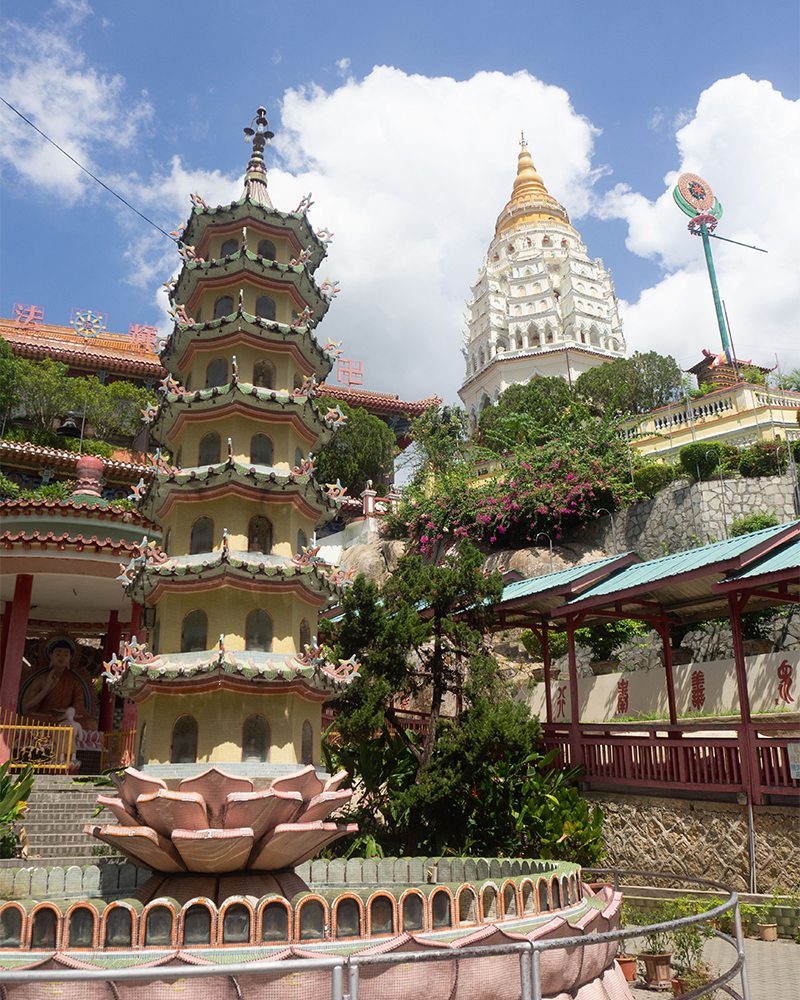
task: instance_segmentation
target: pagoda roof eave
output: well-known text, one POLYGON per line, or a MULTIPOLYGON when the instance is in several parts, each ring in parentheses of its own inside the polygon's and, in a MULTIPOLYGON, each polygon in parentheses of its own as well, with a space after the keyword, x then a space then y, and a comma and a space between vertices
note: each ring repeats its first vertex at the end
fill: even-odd
POLYGON ((194 593, 216 590, 225 583, 242 589, 276 593, 296 592, 304 594, 309 603, 321 608, 337 597, 341 597, 343 585, 332 577, 344 578, 342 571, 331 569, 330 573, 324 572, 320 564, 307 554, 277 564, 253 553, 236 554, 227 549, 218 552, 198 554, 198 560, 193 564, 182 561, 178 563, 168 557, 160 562, 164 554, 159 550, 149 550, 148 563, 141 566, 125 588, 126 594, 139 603, 157 604, 165 592, 187 589, 194 593))
POLYGON ((195 246, 199 244, 208 225, 213 223, 242 222, 252 219, 265 225, 283 229, 288 228, 292 230, 301 247, 311 246, 312 250, 311 256, 312 270, 316 270, 327 254, 325 246, 316 234, 304 212, 286 213, 274 208, 270 208, 244 195, 239 200, 226 206, 207 207, 195 206, 182 235, 182 239, 185 243, 195 246))
POLYGON ((176 424, 185 420, 190 409, 196 414, 211 411, 216 416, 223 407, 236 407, 240 412, 269 413, 275 418, 280 414, 287 414, 286 419, 298 424, 298 428, 307 431, 303 436, 308 440, 312 450, 316 450, 332 438, 335 419, 324 417, 307 393, 293 392, 263 388, 240 382, 235 378, 224 386, 198 390, 165 391, 151 426, 151 436, 160 443, 166 445, 176 424))
POLYGON ((244 694, 253 692, 283 694, 291 691, 311 701, 322 702, 342 691, 357 674, 357 666, 332 668, 324 661, 309 654, 303 655, 241 650, 204 650, 187 653, 153 655, 139 645, 120 662, 112 662, 110 672, 117 671, 112 686, 119 694, 141 703, 157 692, 182 694, 197 693, 222 687, 244 694))
POLYGON ((152 478, 139 504, 140 511, 150 511, 149 516, 161 519, 172 501, 178 496, 202 491, 203 498, 210 499, 219 491, 230 490, 235 494, 245 496, 252 491, 262 503, 264 491, 287 493, 287 491, 300 497, 305 505, 318 516, 317 524, 336 518, 340 504, 339 498, 331 497, 320 484, 316 483, 310 473, 296 473, 265 466, 247 465, 229 459, 224 462, 211 466, 160 472, 152 478))
POLYGON ((313 323, 295 327, 251 315, 240 310, 232 316, 187 324, 176 323, 174 329, 166 343, 161 355, 162 365, 176 377, 178 370, 172 363, 174 357, 177 362, 183 362, 188 351, 195 349, 206 340, 213 340, 215 346, 221 346, 221 340, 239 338, 244 334, 246 343, 248 336, 252 345, 259 347, 283 345, 298 352, 314 369, 317 378, 325 378, 332 368, 334 361, 318 343, 312 333, 313 323))
POLYGON ((314 326, 325 316, 330 304, 330 298, 321 292, 303 263, 293 266, 261 258, 249 251, 239 250, 228 259, 207 261, 185 260, 172 293, 173 300, 188 304, 202 282, 205 287, 214 287, 214 283, 227 286, 233 281, 248 277, 257 283, 262 282, 268 290, 278 282, 284 286, 287 278, 295 290, 298 299, 310 307, 314 326))
POLYGON ((374 414, 384 414, 389 415, 400 414, 417 418, 430 408, 439 406, 441 399, 436 396, 414 401, 405 401, 396 395, 343 386, 330 385, 322 383, 315 388, 315 394, 319 396, 329 396, 345 402, 354 407, 361 407, 374 414))

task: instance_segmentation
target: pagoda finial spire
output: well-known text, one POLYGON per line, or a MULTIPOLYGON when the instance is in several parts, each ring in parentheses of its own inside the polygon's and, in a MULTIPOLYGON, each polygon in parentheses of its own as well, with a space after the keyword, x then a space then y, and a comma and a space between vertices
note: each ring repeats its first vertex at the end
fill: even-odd
POLYGON ((520 145, 523 151, 527 149, 524 135, 524 131, 521 131, 520 136, 521 134, 520 145))
POLYGON ((269 145, 274 133, 270 131, 265 107, 259 107, 249 126, 244 127, 245 141, 249 143, 252 137, 253 148, 245 177, 244 196, 253 201, 271 208, 272 204, 267 192, 266 181, 266 171, 263 154, 265 146, 269 145))

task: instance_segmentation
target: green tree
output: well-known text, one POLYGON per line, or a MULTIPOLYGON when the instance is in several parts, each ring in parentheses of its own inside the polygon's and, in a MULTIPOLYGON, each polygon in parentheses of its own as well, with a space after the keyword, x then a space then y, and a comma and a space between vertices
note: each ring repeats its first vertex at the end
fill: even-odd
POLYGON ((143 409, 156 402, 154 395, 144 388, 123 380, 103 384, 96 378, 78 379, 79 410, 85 406, 87 423, 92 427, 97 438, 106 439, 115 436, 131 437, 138 433, 142 426, 141 418, 143 409))
POLYGON ((315 479, 321 483, 335 483, 338 479, 352 496, 359 496, 365 488, 367 480, 377 482, 392 473, 395 449, 395 436, 386 423, 363 408, 354 407, 330 397, 324 397, 318 402, 323 408, 339 406, 347 418, 345 425, 338 431, 332 441, 321 449, 317 456, 315 468, 315 479))
POLYGON ((18 383, 18 363, 11 350, 10 346, 4 339, 0 338, 0 421, 5 418, 9 411, 17 404, 19 396, 18 383))
POLYGON ((682 373, 674 358, 651 351, 644 354, 637 352, 629 358, 617 359, 583 373, 575 382, 575 395, 600 412, 614 411, 624 414, 645 413, 665 405, 679 396, 683 386, 682 373))
POLYGON ((81 404, 78 380, 69 378, 67 374, 67 366, 50 358, 46 358, 39 362, 17 359, 16 366, 16 373, 19 404, 37 431, 50 431, 55 420, 64 416, 81 404))
POLYGON ((518 854, 523 850, 554 850, 553 857, 566 857, 580 842, 596 860, 602 816, 591 817, 570 782, 572 776, 552 770, 552 762, 537 750, 539 728, 525 704, 513 702, 502 685, 496 662, 488 655, 482 638, 502 587, 499 574, 484 575, 480 554, 464 543, 457 556, 446 558, 441 565, 425 565, 418 555, 402 557, 396 573, 380 591, 361 575, 344 598, 343 615, 324 637, 340 660, 355 655, 360 661, 359 675, 336 703, 336 736, 325 746, 330 769, 346 768, 359 795, 354 815, 362 830, 355 846, 373 853, 453 853, 518 854), (426 736, 406 728, 396 706, 414 696, 428 706, 426 736), (441 715, 446 697, 456 707, 453 716, 441 715))
POLYGON ((483 410, 479 420, 477 437, 484 446, 497 453, 502 453, 513 450, 521 444, 536 445, 551 434, 554 427, 560 427, 565 420, 580 419, 584 414, 570 414, 571 400, 568 384, 562 379, 557 377, 538 377, 524 385, 513 385, 504 391, 497 403, 483 410))
POLYGON ((452 465, 462 462, 467 441, 466 429, 468 417, 459 406, 444 406, 430 408, 412 422, 411 433, 413 445, 404 455, 403 466, 408 469, 411 480, 421 483, 448 470, 452 465))
POLYGON ((778 378, 777 384, 787 390, 800 392, 800 367, 796 367, 778 378))

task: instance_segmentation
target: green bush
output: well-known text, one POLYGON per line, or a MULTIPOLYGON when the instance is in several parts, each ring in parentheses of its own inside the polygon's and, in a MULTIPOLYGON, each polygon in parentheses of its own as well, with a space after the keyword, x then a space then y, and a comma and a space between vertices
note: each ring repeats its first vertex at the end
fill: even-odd
POLYGON ((780 523, 777 517, 774 513, 763 511, 756 511, 748 515, 733 519, 729 529, 729 537, 736 537, 767 528, 776 526, 780 523))
POLYGON ((642 467, 634 472, 634 485, 638 491, 652 497, 671 483, 674 478, 674 471, 671 466, 660 464, 650 464, 642 467))
POLYGON ((757 442, 743 451, 740 457, 739 470, 742 475, 748 477, 755 477, 775 475, 785 472, 788 462, 788 458, 786 445, 777 445, 772 442, 757 442))
POLYGON ((721 466, 723 475, 732 471, 738 467, 739 454, 737 449, 732 446, 717 442, 696 442, 681 448, 679 455, 680 464, 687 475, 695 480, 705 481, 717 477, 721 466))
POLYGON ((604 622, 590 627, 577 629, 575 633, 576 642, 583 647, 590 649, 593 659, 597 661, 609 661, 617 649, 631 641, 633 637, 645 635, 651 629, 645 623, 635 620, 627 620, 623 620, 604 622))
MULTIPOLYGON (((548 640, 551 662, 567 654, 568 643, 567 632, 548 631, 548 640)), ((520 635, 520 641, 533 659, 538 662, 543 660, 543 645, 531 629, 526 629, 520 635)))
POLYGON ((20 488, 18 484, 0 472, 0 500, 14 500, 18 499, 20 492, 20 488))

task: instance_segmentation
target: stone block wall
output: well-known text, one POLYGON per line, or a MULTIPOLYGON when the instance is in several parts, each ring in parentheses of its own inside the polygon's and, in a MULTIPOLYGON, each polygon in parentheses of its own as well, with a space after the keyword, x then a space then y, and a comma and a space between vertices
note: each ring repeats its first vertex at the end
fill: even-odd
MULTIPOLYGON (((725 479, 694 483, 683 480, 673 483, 650 500, 629 507, 613 515, 618 551, 636 550, 647 560, 664 554, 684 551, 697 545, 725 539, 732 520, 759 511, 775 514, 781 524, 797 517, 793 501, 791 477, 788 473, 782 476, 725 479)), ((582 532, 581 540, 612 555, 614 551, 610 517, 603 517, 582 532)))
MULTIPOLYGON (((591 806, 599 805, 604 813, 605 864, 610 867, 668 872, 723 882, 739 892, 748 892, 750 887, 750 869, 747 806, 738 804, 592 792, 583 796, 591 806)), ((797 892, 800 887, 800 840, 797 835, 798 811, 794 802, 788 799, 786 805, 755 806, 753 810, 757 891, 769 893, 779 890, 797 892)))

